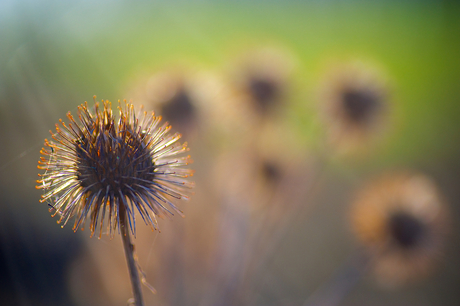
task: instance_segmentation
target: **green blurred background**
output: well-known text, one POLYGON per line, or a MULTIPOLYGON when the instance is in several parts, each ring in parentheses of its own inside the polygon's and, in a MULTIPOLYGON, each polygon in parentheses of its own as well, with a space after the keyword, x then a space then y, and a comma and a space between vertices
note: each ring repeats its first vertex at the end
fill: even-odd
POLYGON ((330 201, 326 195, 319 196, 320 205, 312 222, 297 220, 287 232, 286 238, 275 257, 273 271, 285 264, 283 285, 275 298, 262 287, 257 305, 299 305, 334 273, 346 256, 350 239, 340 230, 346 210, 327 203, 349 195, 352 178, 398 167, 421 169, 434 177, 451 205, 454 225, 445 261, 437 275, 427 282, 399 291, 383 291, 366 282, 360 283, 343 301, 344 305, 456 305, 460 303, 460 270, 458 224, 459 217, 460 121, 460 6, 454 1, 318 1, 140 1, 136 2, 120 1, 7 1, 0 1, 0 192, 0 304, 5 305, 77 305, 69 291, 67 266, 82 252, 89 233, 72 234, 71 228, 60 229, 50 217, 45 204, 38 203, 40 192, 35 190, 36 166, 42 144, 57 120, 86 100, 91 102, 92 96, 113 101, 132 98, 125 95, 136 76, 157 71, 181 62, 205 70, 223 70, 237 54, 259 46, 280 46, 294 55, 297 66, 294 73, 295 95, 285 111, 290 130, 303 148, 314 147, 320 133, 311 110, 314 93, 325 68, 331 61, 366 60, 377 63, 389 75, 394 107, 394 125, 383 147, 370 157, 344 162, 337 161, 334 169, 326 175, 327 186, 334 189, 335 198, 330 201), (331 224, 332 229, 322 230, 325 224, 331 224), (322 257, 325 263, 317 264, 322 257))

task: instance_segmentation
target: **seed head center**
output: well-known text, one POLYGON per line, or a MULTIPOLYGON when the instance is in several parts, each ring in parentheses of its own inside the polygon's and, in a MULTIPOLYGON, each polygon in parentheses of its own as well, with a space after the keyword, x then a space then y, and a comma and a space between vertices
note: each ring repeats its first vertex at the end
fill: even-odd
POLYGON ((390 219, 389 226, 391 234, 395 242, 401 246, 406 248, 410 248, 416 246, 422 240, 424 235, 425 235, 426 229, 423 223, 419 220, 409 214, 400 212, 393 215, 390 219))
POLYGON ((344 93, 343 98, 344 107, 346 112, 354 122, 360 123, 368 120, 376 111, 380 106, 380 100, 374 93, 365 91, 350 90, 344 93))
POLYGON ((86 188, 91 192, 110 190, 110 194, 117 194, 117 190, 121 192, 130 188, 135 190, 141 188, 139 185, 145 185, 153 180, 154 174, 155 166, 148 148, 144 142, 140 134, 128 131, 115 131, 113 128, 91 133, 84 133, 80 140, 76 142, 77 162, 77 176, 82 187, 86 188))

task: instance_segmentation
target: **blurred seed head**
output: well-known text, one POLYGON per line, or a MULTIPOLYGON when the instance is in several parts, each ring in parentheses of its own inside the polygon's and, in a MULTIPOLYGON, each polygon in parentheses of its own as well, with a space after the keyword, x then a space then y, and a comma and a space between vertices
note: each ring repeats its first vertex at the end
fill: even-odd
POLYGON ((248 104, 249 109, 258 116, 264 117, 271 113, 285 103, 289 92, 289 78, 293 69, 293 58, 278 49, 268 48, 263 48, 249 53, 242 57, 238 63, 233 68, 233 77, 232 82, 235 87, 237 92, 241 97, 244 103, 248 104))
POLYGON ((322 85, 320 97, 320 105, 323 111, 326 125, 329 135, 329 139, 333 144, 342 149, 347 150, 357 146, 367 144, 371 137, 378 136, 387 115, 389 107, 389 91, 387 83, 381 73, 374 69, 361 63, 353 63, 332 69, 322 85))
POLYGON ((86 102, 78 107, 78 122, 68 113, 69 124, 60 121, 61 125, 56 124, 56 133, 51 132, 53 140, 49 141, 45 139, 45 147, 41 150, 42 156, 39 162, 39 168, 46 171, 40 175, 37 188, 45 190, 40 202, 49 202, 53 216, 59 215, 58 223, 66 224, 70 218, 75 217, 74 232, 80 227, 84 228, 86 220, 90 220, 91 237, 95 232, 99 224, 100 238, 106 213, 108 214, 107 234, 113 234, 120 223, 119 211, 122 204, 126 210, 131 230, 135 235, 135 210, 139 213, 143 220, 154 229, 158 226, 156 217, 176 213, 182 214, 170 199, 188 199, 187 192, 194 185, 185 179, 194 172, 183 167, 191 162, 190 156, 178 157, 188 150, 187 144, 179 145, 180 134, 170 134, 170 125, 160 123, 162 117, 157 117, 152 113, 140 112, 136 115, 132 105, 125 102, 120 104, 118 121, 112 112, 111 103, 103 100, 103 110, 96 101, 93 113, 89 110, 86 102))
POLYGON ((178 128, 189 128, 196 124, 197 117, 197 113, 194 94, 184 74, 173 72, 168 73, 164 72, 153 76, 147 81, 146 90, 150 107, 159 109, 159 113, 174 126, 178 128))
POLYGON ((432 270, 434 263, 442 251, 448 222, 447 211, 441 195, 433 182, 426 176, 420 174, 399 173, 384 176, 359 191, 351 211, 353 229, 358 239, 374 257, 372 268, 379 282, 387 286, 396 286, 412 280, 416 280, 425 276, 432 270))
POLYGON ((153 109, 172 125, 175 130, 180 131, 189 139, 194 139, 198 129, 204 119, 203 113, 204 101, 207 97, 204 89, 203 82, 198 73, 179 68, 175 68, 159 72, 137 81, 128 92, 129 98, 134 97, 134 101, 141 103, 149 110, 153 109))

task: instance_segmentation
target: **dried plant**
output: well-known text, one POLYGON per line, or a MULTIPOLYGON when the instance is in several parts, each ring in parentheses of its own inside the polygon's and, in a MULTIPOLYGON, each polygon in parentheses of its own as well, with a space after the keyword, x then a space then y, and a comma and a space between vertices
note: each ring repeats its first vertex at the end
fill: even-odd
POLYGON ((421 279, 430 272, 437 257, 441 253, 447 228, 448 220, 447 210, 442 196, 432 180, 424 175, 407 173, 398 173, 385 175, 361 190, 353 203, 351 215, 353 228, 359 240, 371 255, 373 259, 371 265, 375 275, 382 284, 394 286, 413 280, 421 279))
POLYGON ((91 236, 98 230, 101 238, 104 220, 107 213, 107 234, 112 237, 117 229, 121 234, 129 267, 135 301, 135 305, 143 305, 142 296, 139 282, 138 267, 134 254, 134 248, 130 240, 130 232, 135 236, 136 228, 135 215, 137 211, 142 218, 153 230, 157 228, 157 218, 176 213, 183 214, 170 199, 188 199, 189 189, 194 185, 186 180, 194 171, 184 168, 191 161, 190 156, 178 157, 188 150, 187 144, 179 144, 180 134, 169 134, 171 128, 168 123, 160 124, 162 117, 156 117, 153 113, 141 112, 136 116, 133 106, 125 101, 123 109, 120 105, 118 121, 112 112, 111 103, 103 100, 103 111, 96 101, 94 112, 90 112, 86 102, 78 107, 78 123, 70 113, 66 114, 69 120, 67 125, 60 119, 61 126, 56 123, 56 133, 51 132, 53 140, 49 141, 45 139, 45 147, 40 151, 44 156, 40 159, 38 168, 46 171, 40 177, 37 188, 45 190, 40 202, 49 202, 53 216, 59 215, 58 223, 65 225, 71 217, 75 217, 73 229, 84 228, 86 220, 89 219, 91 236))

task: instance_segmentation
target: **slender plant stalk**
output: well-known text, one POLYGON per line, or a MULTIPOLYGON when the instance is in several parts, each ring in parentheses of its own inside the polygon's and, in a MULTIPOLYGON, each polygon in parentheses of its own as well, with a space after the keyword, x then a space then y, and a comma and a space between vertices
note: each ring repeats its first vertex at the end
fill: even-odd
POLYGON ((332 278, 324 284, 318 290, 308 297, 302 306, 336 306, 340 305, 344 298, 352 291, 362 278, 368 267, 370 258, 369 258, 360 250, 358 250, 350 256, 332 278))
POLYGON ((144 306, 138 270, 134 257, 134 246, 131 242, 129 231, 129 227, 127 219, 126 210, 125 206, 121 204, 119 209, 120 217, 120 226, 124 249, 127 262, 129 270, 129 274, 132 286, 134 301, 134 306, 144 306))

